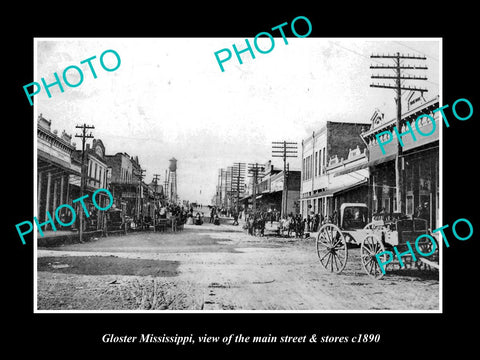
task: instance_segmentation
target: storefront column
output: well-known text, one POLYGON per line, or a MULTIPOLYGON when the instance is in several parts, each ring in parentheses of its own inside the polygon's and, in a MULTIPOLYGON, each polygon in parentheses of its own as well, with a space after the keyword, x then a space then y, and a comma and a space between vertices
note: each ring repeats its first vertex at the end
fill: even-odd
POLYGON ((64 204, 64 196, 63 198, 64 192, 64 177, 62 174, 60 181, 60 205, 64 204))
POLYGON ((45 211, 45 216, 43 220, 47 219, 47 213, 49 212, 50 208, 49 206, 50 202, 50 194, 51 178, 51 174, 52 173, 48 172, 47 177, 47 187, 46 192, 45 211))
POLYGON ((65 202, 67 205, 70 201, 70 186, 69 179, 70 175, 67 175, 66 180, 66 193, 65 202))
POLYGON ((37 215, 40 219, 41 215, 40 214, 41 204, 41 199, 42 181, 42 177, 43 173, 41 172, 38 173, 37 192, 37 215))
POLYGON ((425 165, 422 161, 417 158, 413 157, 412 159, 413 165, 412 169, 413 194, 414 203, 413 206, 413 210, 412 219, 416 214, 417 216, 417 209, 419 206, 423 206, 423 203, 421 198, 420 189, 420 171, 419 167, 421 166, 425 166, 425 165))
MULTIPOLYGON (((57 183, 58 185, 58 180, 56 179, 54 179, 53 184, 54 182, 53 193, 53 199, 52 212, 54 212, 56 210, 57 206, 57 192, 58 188, 57 183)), ((52 219, 54 215, 55 214, 52 214, 52 219)))
POLYGON ((372 195, 373 181, 372 169, 370 166, 369 172, 367 192, 366 202, 367 206, 367 216, 369 220, 369 223, 372 219, 373 209, 372 195))

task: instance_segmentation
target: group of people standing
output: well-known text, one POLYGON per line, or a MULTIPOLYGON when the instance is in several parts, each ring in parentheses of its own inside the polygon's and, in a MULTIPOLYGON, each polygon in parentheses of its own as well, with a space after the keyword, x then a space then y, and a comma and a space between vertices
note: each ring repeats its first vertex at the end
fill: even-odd
POLYGON ((301 237, 307 232, 317 232, 323 223, 325 219, 323 215, 317 214, 308 214, 306 218, 302 218, 300 214, 293 215, 291 212, 286 219, 282 219, 280 223, 280 231, 287 231, 289 237, 292 232, 295 232, 295 237, 301 237))
POLYGON ((264 233, 267 220, 268 220, 267 213, 262 211, 257 211, 253 212, 247 213, 246 218, 246 222, 245 227, 247 230, 249 235, 255 236, 258 233, 260 236, 264 236, 264 233))
MULTIPOLYGON (((285 218, 281 219, 279 211, 269 209, 268 211, 260 210, 246 213, 245 218, 246 222, 244 227, 247 231, 249 235, 257 235, 264 236, 266 225, 269 221, 272 226, 274 221, 279 223, 279 233, 282 234, 287 233, 287 236, 291 236, 293 232, 296 238, 300 238, 304 236, 305 233, 313 232, 317 232, 326 219, 321 214, 309 214, 304 218, 302 218, 301 214, 295 214, 291 213, 285 218)), ((329 217, 329 221, 333 221, 333 216, 329 217)))
POLYGON ((215 225, 220 225, 220 223, 219 212, 221 211, 214 206, 212 206, 210 213, 210 223, 212 223, 215 225))

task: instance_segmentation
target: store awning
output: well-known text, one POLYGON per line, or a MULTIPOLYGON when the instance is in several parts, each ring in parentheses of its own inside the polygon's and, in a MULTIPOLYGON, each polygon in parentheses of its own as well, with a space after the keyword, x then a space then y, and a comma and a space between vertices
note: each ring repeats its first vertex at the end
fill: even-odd
POLYGON ((251 195, 247 195, 247 196, 241 198, 238 200, 242 202, 248 200, 251 198, 251 195))
POLYGON ((336 189, 334 190, 334 194, 337 195, 346 192, 351 191, 358 187, 362 186, 367 183, 368 179, 366 179, 361 181, 356 184, 340 189, 336 189))
POLYGON ((374 160, 369 161, 368 164, 369 167, 372 167, 382 163, 390 161, 395 160, 396 156, 396 154, 392 154, 384 156, 383 156, 374 160))
POLYGON ((66 174, 71 174, 80 175, 80 172, 73 168, 71 164, 66 161, 47 153, 41 149, 37 149, 37 171, 52 171, 63 172, 66 174))
POLYGON ((365 163, 346 169, 335 172, 334 177, 336 177, 342 175, 359 170, 366 168, 370 165, 368 164, 370 163, 366 162, 365 163))
POLYGON ((366 184, 368 180, 367 178, 361 180, 350 184, 337 187, 333 187, 326 190, 322 192, 305 197, 300 198, 303 200, 308 199, 309 199, 325 197, 332 196, 337 194, 355 189, 355 188, 360 186, 366 184))

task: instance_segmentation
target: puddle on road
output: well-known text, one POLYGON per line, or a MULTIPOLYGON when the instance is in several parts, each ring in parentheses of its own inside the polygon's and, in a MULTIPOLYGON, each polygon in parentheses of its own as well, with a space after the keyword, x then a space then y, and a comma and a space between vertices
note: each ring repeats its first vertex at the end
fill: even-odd
POLYGON ((73 256, 71 257, 44 257, 38 258, 38 271, 84 275, 122 275, 143 276, 166 277, 178 276, 178 268, 181 262, 177 261, 123 258, 114 256, 73 256))

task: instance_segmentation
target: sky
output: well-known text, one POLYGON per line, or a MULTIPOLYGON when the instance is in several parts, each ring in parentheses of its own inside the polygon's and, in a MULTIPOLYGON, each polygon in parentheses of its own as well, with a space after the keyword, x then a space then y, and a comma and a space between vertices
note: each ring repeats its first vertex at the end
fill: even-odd
MULTIPOLYGON (((393 75, 393 70, 371 70, 370 65, 393 65, 392 59, 371 59, 370 54, 398 52, 426 56, 427 61, 405 60, 409 64, 427 65, 428 70, 405 70, 405 74, 427 76, 427 81, 409 81, 404 84, 427 88, 426 99, 439 95, 441 60, 441 43, 439 39, 303 38, 288 38, 288 46, 281 37, 275 38, 275 45, 271 53, 261 54, 254 48, 255 59, 247 52, 242 54, 243 65, 238 63, 231 44, 240 49, 246 48, 245 38, 36 38, 34 82, 44 78, 47 84, 54 82, 54 72, 61 78, 65 68, 73 64, 82 69, 84 80, 78 87, 70 88, 63 83, 64 93, 56 86, 50 87, 51 99, 43 89, 34 99, 35 122, 39 114, 52 122, 52 129, 74 135, 78 130, 74 127, 84 123, 95 126, 93 136, 102 140, 109 156, 121 151, 138 157, 142 168, 146 170, 145 182, 150 182, 155 174, 160 174, 162 183, 171 157, 177 158, 178 193, 181 199, 208 204, 215 193, 219 170, 236 162, 265 163, 271 159, 276 166, 283 167, 281 158, 271 158, 272 141, 297 141, 301 152, 301 141, 328 121, 368 122, 376 108, 380 109, 387 118, 395 118, 394 90, 371 88, 371 75, 379 73, 393 75), (109 49, 115 50, 122 60, 117 70, 108 73, 100 66, 100 54, 109 49), (213 53, 224 48, 230 49, 233 58, 223 64, 225 71, 221 71, 213 53), (92 62, 97 78, 93 77, 88 65, 79 62, 96 55, 92 62)), ((117 59, 108 52, 104 58, 107 67, 114 67, 117 59)), ((68 70, 66 79, 75 84, 79 78, 75 70, 68 70)), ((266 50, 271 46, 269 38, 260 38, 259 47, 266 50)), ((290 168, 300 170, 300 158, 290 160, 290 168)), ((81 148, 81 139, 75 138, 77 150, 81 148)))

